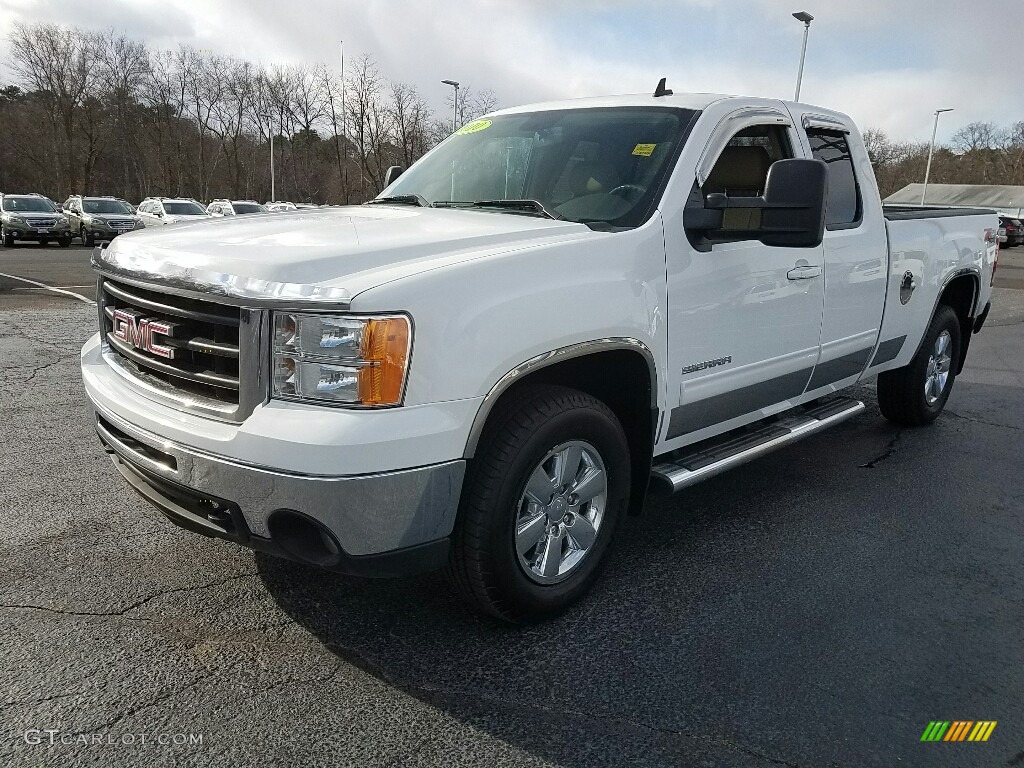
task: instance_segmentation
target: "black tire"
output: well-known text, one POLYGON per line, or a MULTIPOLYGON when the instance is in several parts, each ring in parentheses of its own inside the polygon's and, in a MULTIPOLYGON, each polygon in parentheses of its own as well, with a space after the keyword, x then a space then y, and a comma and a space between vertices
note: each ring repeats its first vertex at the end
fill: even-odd
POLYGON ((49 245, 49 241, 46 239, 41 239, 38 241, 40 246, 41 247, 45 248, 49 245))
POLYGON ((69 236, 65 238, 61 238, 58 242, 61 248, 69 248, 73 239, 69 236))
POLYGON ((626 436, 616 416, 604 403, 585 393, 558 385, 521 390, 492 414, 477 451, 468 468, 447 571, 450 582, 469 603, 484 612, 510 622, 520 623, 546 618, 563 612, 590 589, 604 564, 606 551, 628 503, 630 484, 630 458, 626 436), (556 583, 541 584, 527 574, 516 547, 516 528, 520 505, 529 478, 555 448, 572 441, 582 441, 595 449, 605 469, 606 491, 604 512, 594 540, 584 557, 556 583))
POLYGON ((95 246, 95 236, 89 232, 82 226, 80 229, 80 237, 84 246, 91 248, 95 246))
POLYGON ((5 248, 10 248, 14 247, 14 239, 12 235, 4 229, 0 228, 0 240, 5 248))
POLYGON ((933 422, 943 410, 954 383, 959 359, 961 339, 961 330, 959 320, 953 309, 945 305, 939 305, 916 355, 906 367, 884 372, 879 375, 877 389, 879 407, 884 417, 895 423, 908 426, 921 426, 933 422), (938 339, 944 332, 949 334, 949 361, 948 376, 940 393, 931 403, 925 391, 930 362, 938 339))

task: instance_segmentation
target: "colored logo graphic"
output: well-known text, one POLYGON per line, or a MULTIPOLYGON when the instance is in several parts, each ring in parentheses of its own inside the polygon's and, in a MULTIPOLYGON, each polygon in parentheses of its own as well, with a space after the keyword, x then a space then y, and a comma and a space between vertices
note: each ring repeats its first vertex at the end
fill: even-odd
POLYGON ((973 742, 988 741, 998 721, 930 721, 920 739, 923 742, 936 742, 940 741, 955 742, 971 741, 973 742))

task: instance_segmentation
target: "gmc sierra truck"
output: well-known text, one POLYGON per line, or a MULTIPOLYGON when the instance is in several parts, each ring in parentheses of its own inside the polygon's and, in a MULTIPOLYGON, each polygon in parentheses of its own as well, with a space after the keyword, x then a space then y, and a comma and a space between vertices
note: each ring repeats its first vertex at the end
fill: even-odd
POLYGON ((919 207, 883 208, 861 136, 848 116, 818 107, 769 99, 669 92, 662 83, 654 95, 573 100, 498 111, 464 126, 408 169, 391 168, 388 187, 368 205, 237 217, 127 233, 94 254, 100 331, 82 349, 82 371, 99 436, 126 483, 181 527, 315 566, 353 574, 389 576, 446 568, 453 584, 475 606, 508 621, 528 621, 556 614, 580 598, 596 579, 620 519, 641 507, 650 488, 673 492, 849 418, 865 407, 841 391, 875 377, 881 414, 899 424, 924 425, 938 417, 989 309, 999 226, 995 213, 919 207))

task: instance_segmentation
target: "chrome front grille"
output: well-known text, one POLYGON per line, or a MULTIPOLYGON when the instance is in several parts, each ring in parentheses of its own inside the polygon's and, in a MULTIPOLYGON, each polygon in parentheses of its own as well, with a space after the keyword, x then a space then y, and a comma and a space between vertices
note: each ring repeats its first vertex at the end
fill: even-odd
POLYGON ((112 219, 107 222, 110 227, 116 229, 130 229, 134 228, 134 222, 130 220, 116 220, 112 219))
POLYGON ((100 284, 98 293, 102 337, 107 347, 106 360, 147 393, 184 410, 192 410, 231 420, 242 420, 263 397, 258 379, 259 339, 262 313, 227 305, 173 295, 105 279, 100 284), (252 374, 246 374, 245 361, 253 363, 252 374))
POLYGON ((26 221, 29 226, 37 228, 52 228, 57 224, 56 219, 50 218, 46 219, 40 218, 26 218, 26 221))

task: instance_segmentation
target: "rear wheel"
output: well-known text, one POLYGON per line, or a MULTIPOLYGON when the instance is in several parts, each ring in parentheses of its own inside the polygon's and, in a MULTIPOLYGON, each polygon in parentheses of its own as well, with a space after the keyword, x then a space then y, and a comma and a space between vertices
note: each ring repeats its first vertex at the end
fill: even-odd
POLYGON ((494 415, 468 471, 447 574, 456 588, 474 607, 510 622, 525 622, 559 614, 583 596, 596 580, 617 523, 626 508, 630 485, 629 449, 623 429, 611 409, 591 396, 569 388, 553 386, 522 391, 494 415))
POLYGON ((961 342, 959 320, 953 309, 941 304, 937 309, 920 348, 907 366, 880 374, 878 380, 878 401, 881 412, 889 420, 903 425, 916 426, 928 424, 935 420, 943 409, 954 383, 961 342))

